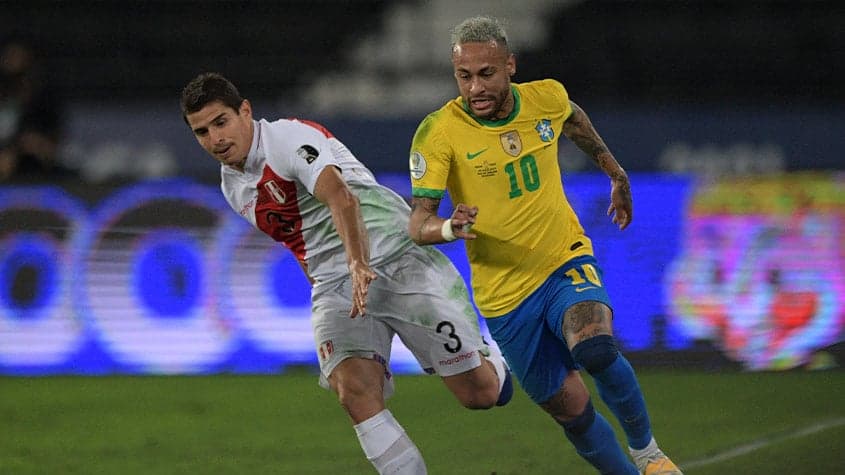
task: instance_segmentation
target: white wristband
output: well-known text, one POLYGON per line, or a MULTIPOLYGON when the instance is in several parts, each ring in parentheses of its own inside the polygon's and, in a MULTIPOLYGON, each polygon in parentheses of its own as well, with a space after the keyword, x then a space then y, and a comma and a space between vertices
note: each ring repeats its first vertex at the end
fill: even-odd
POLYGON ((452 219, 447 219, 442 223, 441 230, 441 234, 443 239, 448 242, 456 240, 458 238, 454 234, 452 228, 452 219))

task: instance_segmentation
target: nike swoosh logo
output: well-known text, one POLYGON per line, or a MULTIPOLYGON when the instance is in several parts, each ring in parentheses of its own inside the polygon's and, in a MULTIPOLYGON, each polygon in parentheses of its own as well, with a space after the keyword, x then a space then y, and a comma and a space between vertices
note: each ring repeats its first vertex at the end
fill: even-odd
POLYGON ((593 286, 589 286, 587 287, 577 288, 573 289, 577 292, 582 292, 591 289, 597 289, 598 287, 593 286))
POLYGON ((484 149, 475 153, 467 153, 467 157, 466 155, 467 160, 472 160, 474 159, 481 154, 485 152, 485 151, 489 149, 487 148, 484 149))

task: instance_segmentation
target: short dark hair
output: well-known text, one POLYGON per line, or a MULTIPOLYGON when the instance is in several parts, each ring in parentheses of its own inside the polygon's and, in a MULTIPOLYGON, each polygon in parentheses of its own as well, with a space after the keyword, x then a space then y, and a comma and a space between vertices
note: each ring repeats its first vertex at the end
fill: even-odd
POLYGON ((237 112, 244 100, 233 83, 220 74, 213 72, 206 72, 200 74, 193 79, 183 88, 180 101, 183 118, 187 122, 187 115, 197 112, 210 103, 215 102, 220 102, 224 105, 233 109, 237 112))

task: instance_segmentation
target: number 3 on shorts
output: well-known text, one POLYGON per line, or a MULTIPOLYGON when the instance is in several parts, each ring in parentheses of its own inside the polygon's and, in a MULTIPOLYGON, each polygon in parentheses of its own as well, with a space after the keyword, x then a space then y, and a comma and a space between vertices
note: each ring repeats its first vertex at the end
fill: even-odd
POLYGON ((457 334, 455 334, 455 326, 451 322, 445 321, 441 321, 436 328, 436 333, 443 333, 444 328, 448 328, 448 333, 447 335, 450 339, 455 340, 455 346, 450 346, 448 343, 444 345, 445 349, 451 353, 456 353, 461 350, 462 345, 461 341, 457 334))

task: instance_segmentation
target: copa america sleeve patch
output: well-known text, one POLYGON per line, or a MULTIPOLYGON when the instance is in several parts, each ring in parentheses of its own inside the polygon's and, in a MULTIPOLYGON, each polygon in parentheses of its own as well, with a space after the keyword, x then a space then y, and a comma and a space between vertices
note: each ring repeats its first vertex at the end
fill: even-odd
POLYGON ((425 175, 427 166, 425 159, 421 153, 417 151, 411 153, 409 161, 410 171, 412 178, 417 180, 421 178, 425 175))
POLYGON ((319 155, 318 151, 315 147, 305 144, 307 145, 303 145, 296 150, 296 154, 303 159, 309 164, 315 161, 319 155))

